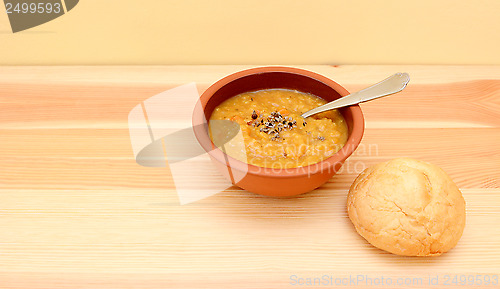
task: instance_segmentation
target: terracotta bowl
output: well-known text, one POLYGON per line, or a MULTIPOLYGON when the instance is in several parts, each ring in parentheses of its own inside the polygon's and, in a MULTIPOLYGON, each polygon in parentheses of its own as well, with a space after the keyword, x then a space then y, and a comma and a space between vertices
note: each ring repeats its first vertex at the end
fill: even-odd
POLYGON ((227 99, 244 92, 276 88, 291 89, 313 94, 326 100, 331 101, 349 94, 347 90, 337 83, 321 75, 305 70, 289 67, 260 67, 237 72, 221 79, 208 88, 200 97, 199 109, 195 109, 193 116, 193 126, 195 135, 201 145, 209 155, 222 174, 226 176, 232 183, 248 191, 264 195, 277 197, 292 196, 308 192, 327 182, 341 167, 344 162, 355 150, 361 141, 364 129, 364 120, 362 112, 358 105, 347 107, 340 110, 348 125, 348 140, 344 147, 334 155, 318 163, 303 167, 284 169, 265 168, 247 164, 230 157, 217 148, 210 139, 207 123, 215 107, 227 99))

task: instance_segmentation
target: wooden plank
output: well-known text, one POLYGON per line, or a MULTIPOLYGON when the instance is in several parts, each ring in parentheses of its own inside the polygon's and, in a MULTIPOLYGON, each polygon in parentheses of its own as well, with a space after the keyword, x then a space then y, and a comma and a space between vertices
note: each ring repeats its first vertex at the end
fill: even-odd
MULTIPOLYGON (((0 120, 5 128, 117 128, 126 128, 126 121, 129 111, 140 102, 163 91, 182 84, 182 82, 168 85, 146 85, 142 87, 133 87, 125 85, 121 88, 98 85, 81 87, 73 85, 47 85, 33 84, 20 87, 13 85, 0 85, 0 101, 3 109, 0 120)), ((500 80, 480 80, 466 82, 435 85, 411 84, 401 93, 361 105, 365 114, 369 116, 366 121, 368 127, 464 127, 497 127, 500 123, 500 80)), ((347 84, 346 88, 352 91, 361 90, 364 86, 347 84)), ((182 99, 172 99, 172 106, 181 106, 185 104, 182 99)), ((198 89, 201 93, 207 88, 208 84, 198 84, 198 89)), ((179 115, 171 115, 173 121, 186 118, 179 115)))
MULTIPOLYGON (((253 195, 229 193, 218 195, 192 206, 181 207, 173 203, 165 203, 163 190, 148 190, 139 196, 136 190, 130 189, 112 193, 107 190, 1 190, 4 208, 0 214, 3 225, 12 224, 2 240, 4 268, 14 269, 18 261, 16 252, 21 251, 32 259, 42 261, 48 255, 88 257, 88 264, 73 264, 92 267, 92 259, 101 259, 99 266, 113 266, 104 256, 89 257, 88 252, 107 254, 118 257, 126 251, 135 251, 139 254, 148 254, 149 249, 158 253, 150 257, 152 262, 175 261, 177 255, 190 256, 183 262, 176 262, 195 269, 212 271, 214 267, 202 268, 206 264, 200 259, 215 259, 220 250, 226 251, 228 258, 242 260, 232 264, 221 262, 220 266, 244 269, 248 265, 244 258, 253 258, 257 262, 282 262, 265 255, 277 249, 276 253, 286 253, 290 259, 278 267, 291 269, 305 262, 309 264, 308 268, 318 270, 325 264, 335 267, 344 264, 344 269, 353 270, 360 265, 356 259, 371 258, 374 263, 381 254, 397 262, 405 262, 409 259, 387 254, 371 246, 356 234, 345 214, 346 195, 344 190, 321 190, 300 197, 281 200, 253 195), (338 256, 333 260, 320 256, 323 251, 338 256), (32 210, 41 203, 46 204, 42 209, 32 210), (262 252, 253 257, 252 248, 262 252), (317 255, 317 259, 309 259, 309 255, 317 255), (184 252, 181 247, 194 249, 184 252), (278 224, 284 230, 275 230, 278 224), (346 260, 350 254, 352 259, 346 260)), ((500 231, 488 228, 500 221, 497 205, 500 201, 500 189, 462 189, 467 203, 467 228, 459 245, 448 255, 434 265, 440 268, 467 267, 467 262, 475 262, 481 257, 483 267, 495 268, 500 252, 496 249, 500 231), (460 260, 460 264, 452 265, 460 260)), ((30 262, 21 262, 19 269, 34 269, 37 265, 30 262)), ((422 263, 442 258, 415 258, 422 263)), ((140 265, 128 262, 117 266, 132 267, 140 265)), ((49 267, 58 266, 58 262, 44 265, 49 267)), ((392 269, 396 269, 399 264, 388 264, 392 269)), ((136 259, 137 264, 146 260, 136 259)))
MULTIPOLYGON (((133 157, 127 129, 70 129, 24 130, 0 130, 2 137, 0 149, 5 155, 0 161, 6 177, 3 186, 7 188, 60 188, 69 189, 83 187, 98 188, 119 186, 123 187, 162 188, 172 188, 168 184, 172 179, 167 169, 145 168, 137 165, 133 157)), ((367 129, 358 150, 348 159, 341 173, 329 181, 334 188, 348 189, 355 177, 368 166, 397 157, 412 157, 432 162, 443 168, 461 188, 499 188, 500 180, 499 166, 500 156, 497 148, 500 141, 500 128, 401 129, 397 129, 367 129)))

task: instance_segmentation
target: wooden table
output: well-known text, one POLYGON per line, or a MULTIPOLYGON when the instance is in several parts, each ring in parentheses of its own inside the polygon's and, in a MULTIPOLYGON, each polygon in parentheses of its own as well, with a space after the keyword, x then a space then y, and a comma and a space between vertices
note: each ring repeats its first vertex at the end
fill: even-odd
MULTIPOLYGON (((0 67, 0 288, 317 288, 300 283, 321 282, 319 288, 328 288, 335 284, 360 288, 386 285, 403 287, 466 288, 452 282, 473 276, 473 284, 500 274, 500 67, 444 66, 301 66, 332 78, 353 92, 399 71, 409 72, 412 79, 405 92, 362 105, 366 121, 366 131, 360 148, 349 160, 341 173, 317 190, 294 198, 278 199, 259 196, 233 187, 216 195, 188 205, 180 206, 167 168, 150 168, 139 166, 133 157, 127 124, 127 115, 134 106, 157 93, 190 82, 195 82, 200 92, 221 77, 247 67, 241 66, 142 66, 136 67, 0 67), (348 189, 360 169, 402 155, 432 162, 446 170, 461 189, 467 203, 467 223, 463 237, 454 249, 440 257, 418 258, 396 256, 374 248, 356 233, 346 214, 345 202, 348 189)), ((182 100, 172 99, 173 105, 182 105, 182 100)))

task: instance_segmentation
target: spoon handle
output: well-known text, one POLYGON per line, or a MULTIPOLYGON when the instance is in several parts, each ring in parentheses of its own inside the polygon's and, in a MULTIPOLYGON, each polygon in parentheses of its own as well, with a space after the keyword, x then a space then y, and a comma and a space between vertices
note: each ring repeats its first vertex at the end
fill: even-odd
POLYGON ((397 73, 374 85, 354 93, 348 95, 313 109, 302 114, 302 117, 306 118, 312 115, 329 110, 356 104, 389 95, 399 92, 405 88, 410 79, 409 74, 407 73, 397 73))

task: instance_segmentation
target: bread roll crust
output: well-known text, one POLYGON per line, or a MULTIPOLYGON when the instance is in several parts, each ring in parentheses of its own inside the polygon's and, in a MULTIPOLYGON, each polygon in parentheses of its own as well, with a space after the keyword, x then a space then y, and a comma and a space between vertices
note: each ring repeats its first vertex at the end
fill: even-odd
POLYGON ((408 158, 401 158, 378 164, 363 171, 356 179, 350 188, 347 200, 347 206, 348 214, 358 233, 373 245, 379 248, 398 255, 411 256, 436 256, 448 251, 456 245, 461 237, 465 226, 465 201, 457 186, 443 170, 432 164, 408 158))

